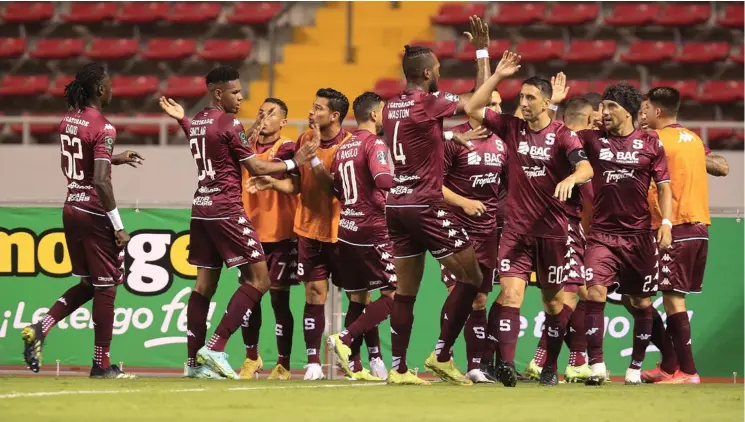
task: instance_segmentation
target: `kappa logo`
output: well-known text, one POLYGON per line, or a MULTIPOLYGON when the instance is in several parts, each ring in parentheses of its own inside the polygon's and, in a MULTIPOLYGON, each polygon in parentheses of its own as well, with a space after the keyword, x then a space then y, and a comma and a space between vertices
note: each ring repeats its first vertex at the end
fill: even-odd
POLYGON ((394 271, 395 269, 395 268, 394 264, 390 263, 386 265, 386 271, 394 271))
POLYGON ((569 238, 568 236, 566 245, 571 245, 574 241, 570 236, 569 238))
POLYGON ((637 335, 636 338, 642 340, 642 341, 646 341, 650 339, 651 338, 651 334, 645 334, 644 333, 637 335))
POLYGON ((389 283, 393 283, 397 282, 397 276, 394 274, 389 277, 389 283))
POLYGON ((694 140, 694 136, 690 133, 685 131, 680 131, 679 136, 678 143, 691 142, 694 140))
POLYGON ((454 242, 454 247, 458 248, 459 247, 463 245, 465 243, 462 240, 458 239, 454 242))
POLYGON ((233 124, 234 126, 238 126, 242 124, 241 123, 238 119, 234 119, 233 124))
POLYGON ((65 305, 66 306, 68 305, 66 299, 63 297, 61 297, 56 301, 59 302, 65 305))
POLYGON ((252 232, 252 230, 248 228, 244 228, 243 231, 243 235, 250 235, 252 232))
POLYGON ((667 277, 664 277, 660 285, 665 286, 671 285, 671 283, 667 277))
POLYGON ((665 253, 661 259, 663 261, 672 261, 672 259, 668 253, 665 253))
POLYGON ((458 234, 457 230, 453 229, 449 229, 448 232, 448 237, 452 237, 458 234))
POLYGON ((442 210, 438 210, 437 215, 437 217, 441 217, 440 218, 445 216, 446 215, 446 211, 442 210))
POLYGON ((247 245, 253 247, 255 244, 256 246, 256 241, 252 238, 248 240, 247 245))
POLYGON ((664 265, 661 270, 664 274, 668 274, 672 272, 671 271, 670 268, 666 265, 664 265))
POLYGON ((261 255, 259 251, 254 250, 251 255, 252 258, 257 258, 261 255))
POLYGON ((567 258, 569 258, 571 255, 576 253, 576 250, 571 247, 570 247, 568 251, 567 252, 564 257, 567 258))
POLYGON ((237 224, 246 224, 247 220, 245 217, 239 217, 237 222, 239 223, 237 224))
POLYGON ((442 224, 442 226, 446 228, 450 226, 452 224, 450 220, 445 219, 442 224))
POLYGON ((114 126, 110 124, 106 123, 108 124, 105 124, 104 129, 105 130, 115 130, 114 126))
POLYGON ((595 327, 591 328, 592 329, 587 330, 586 335, 588 336, 597 334, 599 332, 599 328, 595 327))
POLYGON ((472 151, 467 154, 467 164, 470 165, 479 165, 483 159, 479 156, 478 152, 472 151))

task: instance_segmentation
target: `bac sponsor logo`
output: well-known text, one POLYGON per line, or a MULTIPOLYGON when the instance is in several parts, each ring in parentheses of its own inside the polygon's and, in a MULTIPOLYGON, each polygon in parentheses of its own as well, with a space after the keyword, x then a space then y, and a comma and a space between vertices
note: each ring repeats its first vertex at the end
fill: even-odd
MULTIPOLYGON (((193 280, 196 276, 196 267, 191 266, 187 261, 190 237, 188 231, 176 232, 168 230, 139 230, 131 233, 131 240, 127 247, 125 258, 125 287, 133 294, 147 296, 162 294, 170 288, 175 276, 193 280)), ((0 229, 0 276, 27 277, 34 277, 42 274, 49 277, 62 278, 71 276, 72 266, 64 234, 62 229, 51 229, 37 234, 30 230, 21 228, 12 230, 0 229)))

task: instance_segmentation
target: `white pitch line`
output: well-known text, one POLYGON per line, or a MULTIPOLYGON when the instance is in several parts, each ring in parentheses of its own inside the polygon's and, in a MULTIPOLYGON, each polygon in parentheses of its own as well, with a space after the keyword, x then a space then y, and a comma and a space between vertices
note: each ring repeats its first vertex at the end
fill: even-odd
MULTIPOLYGON (((6 399, 36 397, 61 396, 68 395, 95 395, 139 393, 143 392, 156 393, 207 392, 208 388, 188 388, 186 389, 152 390, 133 389, 115 390, 74 390, 43 392, 19 393, 0 394, 0 399, 6 399)), ((284 390, 303 389, 326 388, 343 388, 366 387, 385 385, 385 383, 345 384, 327 384, 287 386, 274 386, 236 387, 224 389, 211 389, 208 391, 245 391, 268 390, 284 390)))

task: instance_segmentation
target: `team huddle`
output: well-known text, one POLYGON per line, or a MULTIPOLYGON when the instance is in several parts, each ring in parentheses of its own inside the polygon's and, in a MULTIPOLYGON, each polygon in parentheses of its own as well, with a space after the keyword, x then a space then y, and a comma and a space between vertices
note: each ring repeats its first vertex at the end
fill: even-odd
MULTIPOLYGON (((609 381, 603 357, 604 311, 609 292, 621 293, 634 321, 632 353, 624 383, 700 383, 691 351, 691 329, 685 305, 686 294, 701 293, 707 251, 709 218, 707 173, 723 177, 728 171, 726 160, 710 152, 696 134, 676 124, 680 95, 674 88, 654 88, 645 95, 626 83, 609 86, 604 92, 567 98, 568 90, 563 72, 548 80, 533 76, 523 81, 515 114, 502 113, 499 83, 519 72, 521 56, 505 51, 492 74, 487 26, 474 16, 468 38, 476 49, 475 89, 461 96, 438 91, 440 62, 430 48, 406 46, 402 61, 406 89, 386 101, 372 91, 361 94, 350 104, 358 127, 350 133, 341 126, 351 107, 346 95, 331 88, 318 89, 309 113, 309 129, 295 141, 282 135, 289 109, 280 98, 266 98, 248 131, 235 117, 243 97, 238 71, 220 66, 206 74, 210 105, 189 119, 176 101, 161 97, 160 108, 179 123, 187 137, 199 178, 191 212, 189 262, 197 268, 197 281, 188 302, 186 378, 251 378, 265 366, 258 352, 262 298, 268 291, 276 320, 277 359, 268 379, 289 379, 294 320, 290 304, 290 288, 301 283, 306 291, 302 322, 307 358, 305 380, 325 379, 321 358, 328 281, 348 293, 344 330, 325 339, 348 378, 411 385, 429 385, 407 366, 407 353, 414 320, 414 307, 428 251, 439 263, 448 295, 440 315, 440 334, 424 364, 427 371, 452 384, 496 383, 514 387, 523 376, 544 385, 558 385, 557 360, 565 342, 570 353, 564 381, 598 385, 609 381), (522 376, 514 368, 522 305, 532 272, 540 289, 546 318, 536 353, 522 376), (239 285, 212 336, 207 338, 207 315, 223 266, 238 269, 239 285), (229 338, 240 328, 247 354, 239 374, 234 371, 224 350, 229 338), (382 359, 378 325, 390 317, 392 366, 388 371, 382 359), (467 365, 465 375, 456 366, 451 350, 461 331, 465 336, 467 365), (640 371, 650 341, 660 349, 663 359, 654 370, 640 371), (667 327, 650 300, 661 290, 667 319, 667 327), (451 128, 444 127, 444 118, 465 114, 469 121, 451 128), (359 356, 364 341, 370 358, 368 370, 359 356), (495 285, 501 290, 491 306, 486 300, 495 285)), ((101 65, 86 64, 66 89, 69 111, 60 124, 62 168, 69 186, 62 219, 74 273, 82 281, 66 292, 40 321, 23 329, 24 357, 30 369, 39 371, 44 340, 56 323, 93 298, 95 342, 92 378, 132 378, 109 360, 116 286, 123 281, 122 257, 129 238, 117 210, 111 186, 110 165, 139 165, 143 158, 133 150, 112 156, 117 131, 100 112, 112 99, 111 80, 101 65)))

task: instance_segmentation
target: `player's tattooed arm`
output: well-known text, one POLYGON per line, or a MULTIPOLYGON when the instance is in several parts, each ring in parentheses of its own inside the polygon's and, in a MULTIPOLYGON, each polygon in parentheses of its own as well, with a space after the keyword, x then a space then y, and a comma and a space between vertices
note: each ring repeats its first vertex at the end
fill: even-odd
POLYGON ((724 157, 720 155, 713 153, 709 153, 706 157, 706 170, 708 174, 714 176, 719 177, 723 177, 728 175, 729 169, 728 163, 724 157))
POLYGON ((457 194, 445 186, 443 186, 442 190, 445 202, 450 205, 462 208, 466 215, 479 217, 486 212, 486 207, 482 202, 469 199, 457 194))
POLYGON ((672 190, 669 182, 665 183, 657 183, 657 187, 658 201, 663 222, 658 230, 657 237, 657 241, 660 248, 665 249, 669 248, 672 242, 672 235, 671 233, 672 223, 669 223, 672 213, 672 190))
POLYGON ((464 108, 466 114, 471 118, 481 123, 484 119, 485 115, 485 108, 491 100, 492 93, 497 87, 501 81, 515 74, 520 68, 520 56, 515 53, 505 51, 502 58, 496 68, 494 73, 482 84, 468 100, 464 108))
MULTIPOLYGON (((481 57, 481 53, 477 53, 476 64, 477 68, 475 84, 477 90, 489 77, 491 72, 490 63, 490 59, 488 56, 489 40, 489 29, 487 23, 476 15, 469 17, 470 32, 463 32, 467 38, 469 43, 473 45, 476 50, 487 51, 487 55, 481 57)), ((460 95, 458 105, 456 110, 456 114, 465 114, 465 107, 471 96, 471 94, 460 95)))

